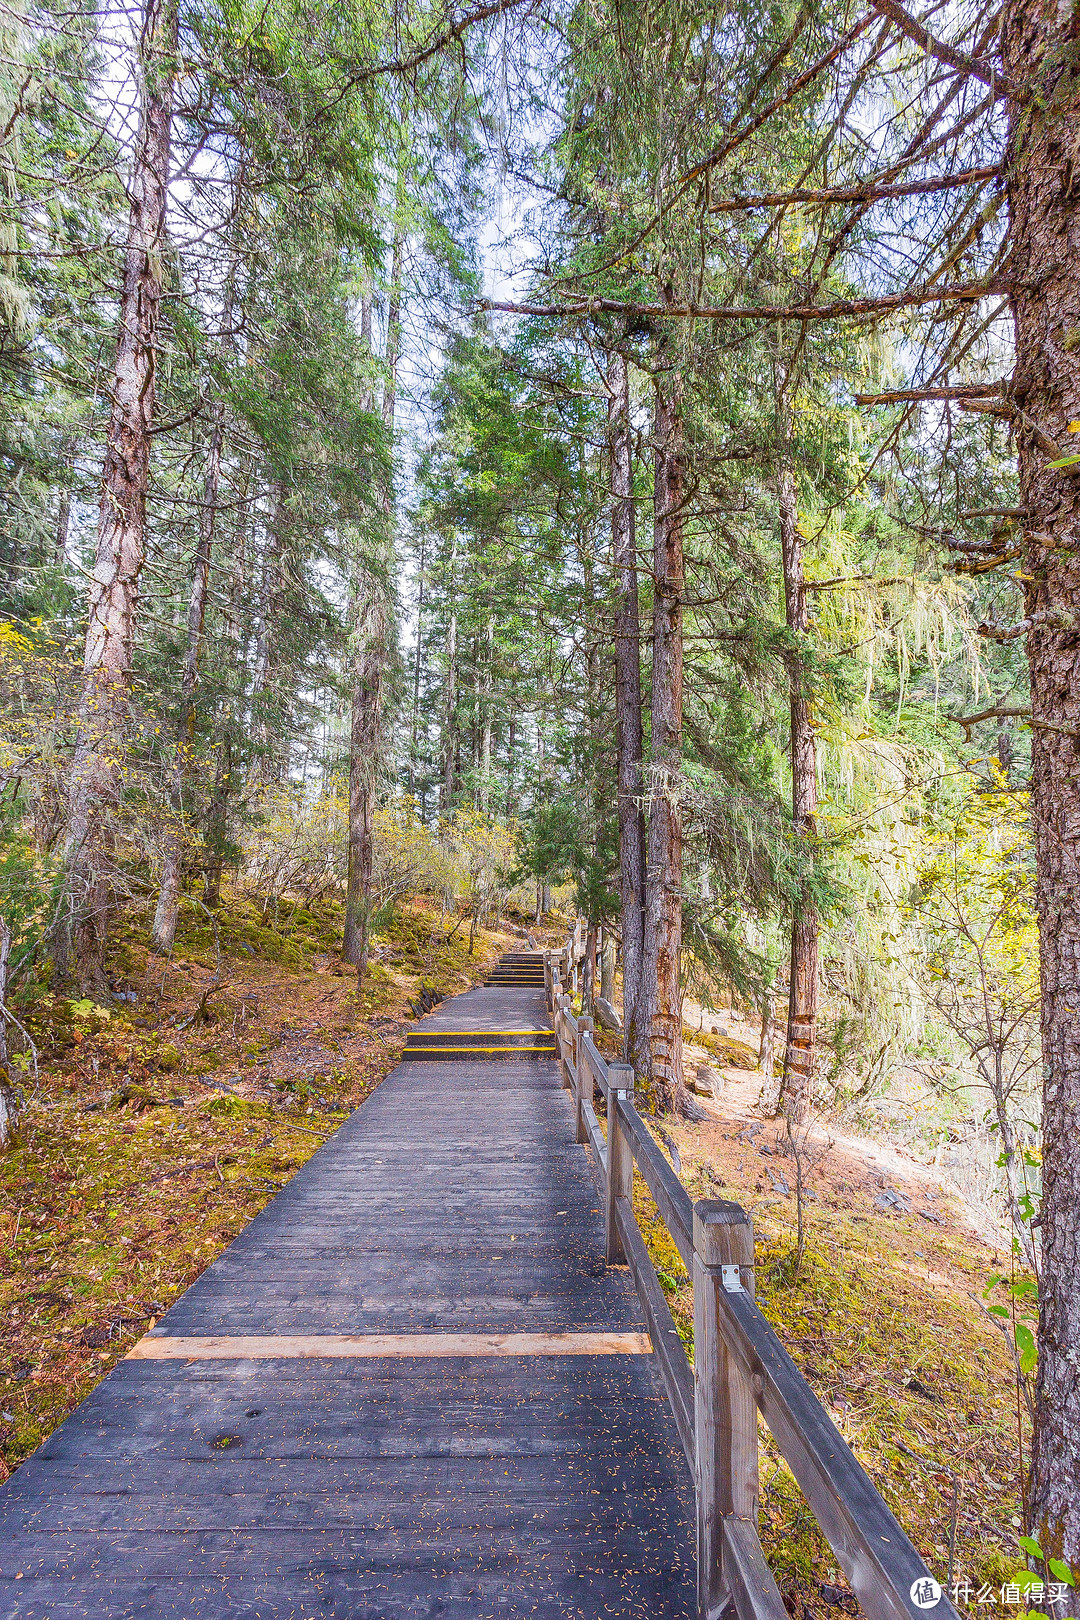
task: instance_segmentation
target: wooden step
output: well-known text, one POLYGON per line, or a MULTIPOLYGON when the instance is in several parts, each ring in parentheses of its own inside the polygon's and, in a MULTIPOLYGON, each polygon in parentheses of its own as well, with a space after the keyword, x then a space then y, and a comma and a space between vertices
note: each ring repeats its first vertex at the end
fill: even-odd
POLYGON ((416 1046, 444 1045, 458 1047, 473 1045, 477 1047, 546 1045, 554 1049, 555 1041, 553 1031, 528 1029, 466 1031, 430 1030, 419 1029, 409 1032, 406 1041, 406 1050, 416 1046))
POLYGON ((532 1044, 527 1046, 494 1045, 490 1046, 464 1045, 460 1046, 434 1045, 426 1047, 417 1046, 407 1047, 402 1054, 402 1061, 483 1061, 543 1058, 554 1060, 557 1051, 553 1045, 532 1044))
POLYGON ((525 1058, 554 1058, 557 1052, 553 1032, 535 1030, 471 1031, 419 1030, 408 1034, 403 1060, 440 1061, 444 1060, 461 1061, 525 1058))

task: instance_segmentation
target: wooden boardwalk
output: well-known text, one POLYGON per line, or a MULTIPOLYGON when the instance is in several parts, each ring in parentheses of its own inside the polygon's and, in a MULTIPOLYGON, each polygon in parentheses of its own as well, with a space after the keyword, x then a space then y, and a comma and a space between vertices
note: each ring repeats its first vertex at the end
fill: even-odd
MULTIPOLYGON (((626 1271, 605 1266, 603 1212, 555 1062, 547 1057, 415 1058, 403 1063, 166 1314, 136 1355, 120 1363, 0 1492, 0 1618, 13 1620, 120 1620, 139 1615, 221 1620, 393 1620, 406 1616, 676 1620, 695 1613, 692 1482, 647 1348, 638 1302, 626 1271)), ((417 1026, 424 1033, 550 1030, 542 989, 510 985, 466 992, 417 1026)))

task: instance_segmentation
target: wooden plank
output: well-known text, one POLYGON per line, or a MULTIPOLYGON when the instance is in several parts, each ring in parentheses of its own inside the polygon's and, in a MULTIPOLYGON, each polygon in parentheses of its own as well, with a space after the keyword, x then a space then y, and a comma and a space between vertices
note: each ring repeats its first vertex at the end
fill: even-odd
POLYGON ((616 1205, 616 1216, 622 1243, 644 1312, 680 1440, 691 1474, 695 1473, 693 1376, 686 1353, 633 1213, 632 1202, 620 1196, 616 1205))
POLYGON ((584 1016, 577 1019, 574 1041, 575 1069, 574 1097, 575 1101, 575 1141, 583 1146, 588 1139, 584 1114, 584 1105, 587 1100, 591 1107, 593 1095, 593 1072, 589 1064, 588 1055, 583 1049, 590 1036, 594 1026, 591 1017, 584 1016))
MULTIPOLYGON (((788 1613, 764 1556, 757 1531, 749 1521, 728 1516, 722 1520, 723 1548, 723 1565, 727 1589, 739 1620, 789 1620, 788 1613)), ((709 1620, 716 1620, 725 1611, 720 1607, 710 1613, 709 1620)))
POLYGON ((620 1104, 633 1148, 634 1157, 673 1240, 688 1271, 692 1271, 692 1235, 693 1205, 692 1200, 652 1137, 644 1121, 631 1100, 620 1104))
MULTIPOLYGON (((749 1380, 759 1407, 869 1620, 925 1620, 926 1613, 911 1601, 912 1586, 928 1574, 926 1566, 775 1334, 747 1293, 721 1293, 719 1324, 729 1348, 749 1380)), ((956 1610, 944 1593, 932 1612, 934 1620, 957 1620, 956 1610)))
POLYGON ((583 1039, 581 1045, 581 1053, 589 1068, 594 1084, 598 1085, 605 1097, 608 1089, 608 1065, 596 1046, 590 1020, 590 1031, 583 1039))
POLYGON ((600 1355, 651 1354, 652 1348, 648 1334, 636 1332, 481 1333, 452 1333, 279 1336, 146 1336, 131 1347, 126 1360, 284 1359, 315 1358, 600 1355))
POLYGON ((607 1175, 607 1147, 604 1135, 594 1108, 591 1102, 585 1102, 582 1111, 588 1143, 596 1157, 600 1168, 602 1181, 607 1175))

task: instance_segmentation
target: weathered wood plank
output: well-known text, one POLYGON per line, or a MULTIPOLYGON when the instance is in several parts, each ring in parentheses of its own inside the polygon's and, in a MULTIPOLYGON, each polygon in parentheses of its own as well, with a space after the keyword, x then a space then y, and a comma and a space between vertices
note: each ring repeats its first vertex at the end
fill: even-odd
POLYGON ((275 1359, 315 1358, 529 1356, 650 1354, 652 1348, 647 1334, 636 1332, 592 1332, 474 1334, 455 1333, 277 1336, 203 1336, 173 1337, 151 1334, 138 1341, 128 1353, 127 1359, 146 1360, 275 1359))
POLYGON ((634 1073, 630 1065, 613 1065, 607 1067, 605 1095, 607 1105, 608 1139, 607 1173, 604 1186, 606 1260, 610 1264, 626 1263, 626 1254, 617 1220, 617 1205, 620 1198, 632 1203, 633 1183, 633 1151, 626 1130, 625 1117, 620 1111, 620 1102, 633 1097, 634 1073))
POLYGON ((633 1213, 632 1202, 621 1196, 616 1202, 616 1214, 621 1240, 643 1309, 686 1460, 691 1472, 695 1471, 694 1401, 694 1382, 688 1359, 633 1213))
POLYGON ((692 1271, 693 1244, 692 1239, 693 1203, 688 1194, 652 1137, 643 1119, 630 1100, 619 1104, 626 1123, 636 1161, 672 1238, 688 1271, 692 1271))
POLYGON ((602 1180, 607 1175, 607 1148, 604 1135, 594 1108, 591 1102, 586 1101, 583 1105, 582 1114, 585 1125, 587 1141, 597 1159, 602 1180))
MULTIPOLYGON (((722 1521, 723 1563, 726 1586, 739 1620, 788 1620, 788 1612, 763 1554, 757 1530, 749 1521, 726 1516, 722 1521)), ((720 1607, 710 1613, 709 1620, 714 1620, 725 1611, 720 1607)))

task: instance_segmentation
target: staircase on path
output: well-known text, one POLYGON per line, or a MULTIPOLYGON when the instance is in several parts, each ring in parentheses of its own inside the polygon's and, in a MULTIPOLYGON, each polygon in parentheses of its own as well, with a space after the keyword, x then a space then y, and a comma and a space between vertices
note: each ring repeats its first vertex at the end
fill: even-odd
POLYGON ((692 1488, 627 1271, 605 1266, 603 1211, 583 1149, 573 1143, 572 1101, 561 1085, 543 990, 543 958, 520 952, 503 959, 487 985, 444 1003, 415 1027, 403 1062, 0 1491, 0 1620, 154 1620, 390 1620, 399 1617, 672 1620, 695 1613, 692 1488))

